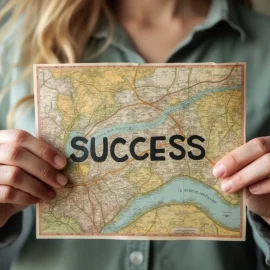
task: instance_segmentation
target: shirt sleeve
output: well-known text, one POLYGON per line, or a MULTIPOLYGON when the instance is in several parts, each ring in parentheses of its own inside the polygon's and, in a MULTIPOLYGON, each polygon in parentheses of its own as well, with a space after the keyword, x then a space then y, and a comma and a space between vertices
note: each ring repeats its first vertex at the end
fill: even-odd
POLYGON ((20 235, 22 231, 22 222, 23 216, 22 212, 20 212, 11 217, 8 221, 4 226, 5 227, 0 228, 0 248, 3 248, 8 246, 14 243, 20 235))
MULTIPOLYGON (((0 249, 4 249, 4 248, 9 249, 9 245, 15 246, 19 248, 21 248, 25 242, 28 238, 31 231, 34 227, 35 211, 35 206, 32 205, 20 212, 11 217, 7 223, 6 222, 5 226, 0 229, 0 249)), ((1 254, 1 250, 0 251, 1 254)))
POLYGON ((249 211, 248 212, 247 217, 252 228, 253 232, 254 239, 259 248, 261 249, 265 256, 265 261, 268 266, 270 266, 270 225, 265 222, 262 218, 255 214, 249 211))

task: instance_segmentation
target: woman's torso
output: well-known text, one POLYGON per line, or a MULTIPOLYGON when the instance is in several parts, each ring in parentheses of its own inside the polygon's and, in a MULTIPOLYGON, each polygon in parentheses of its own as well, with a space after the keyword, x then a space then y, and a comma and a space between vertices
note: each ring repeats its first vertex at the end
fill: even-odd
MULTIPOLYGON (((248 230, 248 241, 241 243, 227 242, 173 241, 158 241, 154 242, 142 241, 75 240, 35 240, 34 225, 33 229, 22 251, 14 269, 19 270, 44 269, 48 270, 99 269, 119 270, 124 269, 190 269, 215 270, 236 269, 240 267, 244 269, 258 269, 256 265, 258 260, 264 258, 256 250, 251 231, 248 230), (140 252, 142 260, 138 260, 138 265, 130 258, 130 254, 135 251, 140 252)), ((178 46, 168 59, 168 63, 229 62, 247 62, 247 128, 246 132, 248 140, 254 137, 270 135, 270 108, 268 104, 270 99, 270 47, 267 42, 270 26, 270 19, 242 9, 239 11, 219 3, 212 12, 204 23, 195 29, 193 33, 178 46)), ((114 40, 108 49, 98 58, 91 60, 89 56, 103 45, 108 35, 105 27, 96 33, 85 55, 84 62, 129 62, 144 63, 143 59, 136 53, 129 38, 121 28, 117 27, 114 40)), ((4 111, 18 100, 20 96, 25 96, 30 89, 22 82, 14 87, 6 102, 4 107, 0 108, 0 116, 5 115, 4 111)), ((33 107, 16 121, 16 128, 24 129, 34 134, 35 130, 34 111, 33 107)), ((4 128, 4 119, 0 120, 0 128, 4 128)), ((9 57, 15 56, 10 53, 9 57)), ((12 76, 17 76, 14 72, 12 76)))

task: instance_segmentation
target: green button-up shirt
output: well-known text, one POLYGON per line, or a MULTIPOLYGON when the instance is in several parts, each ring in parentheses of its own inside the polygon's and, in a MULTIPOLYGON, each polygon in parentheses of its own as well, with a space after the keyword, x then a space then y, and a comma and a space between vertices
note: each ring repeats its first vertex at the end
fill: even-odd
MULTIPOLYGON (((246 242, 190 241, 122 241, 112 240, 35 240, 34 210, 29 208, 24 212, 23 223, 23 228, 19 238, 12 248, 19 246, 20 251, 18 259, 11 269, 22 270, 85 270, 144 270, 148 269, 159 270, 165 269, 172 270, 199 270, 268 269, 266 262, 270 267, 270 227, 257 216, 249 213, 249 219, 246 242)), ((255 13, 246 9, 235 6, 234 1, 213 0, 211 10, 206 20, 194 29, 186 39, 178 45, 167 59, 167 63, 230 62, 247 62, 247 128, 246 132, 248 140, 255 137, 270 135, 270 44, 270 18, 255 13)), ((116 26, 114 39, 106 51, 94 59, 90 56, 104 46, 109 34, 106 25, 100 25, 99 29, 89 43, 89 47, 85 53, 84 62, 132 62, 143 63, 144 59, 137 53, 129 37, 119 25, 116 26)), ((4 75, 0 83, 5 84, 17 78, 22 71, 18 68, 13 68, 11 72, 7 72, 10 65, 21 56, 17 45, 7 40, 0 50, 4 53, 4 75)), ((0 128, 4 129, 7 110, 30 91, 27 82, 21 82, 12 86, 12 90, 8 95, 0 108, 0 128)), ((34 108, 32 108, 16 119, 15 126, 35 134, 34 119, 34 108)), ((12 239, 7 237, 18 234, 18 228, 8 232, 0 229, 0 245, 12 239)), ((10 247, 0 250, 0 259, 3 252, 9 256, 10 247)), ((16 37, 14 33, 10 35, 12 39, 16 37)), ((12 220, 7 226, 11 226, 12 220)))

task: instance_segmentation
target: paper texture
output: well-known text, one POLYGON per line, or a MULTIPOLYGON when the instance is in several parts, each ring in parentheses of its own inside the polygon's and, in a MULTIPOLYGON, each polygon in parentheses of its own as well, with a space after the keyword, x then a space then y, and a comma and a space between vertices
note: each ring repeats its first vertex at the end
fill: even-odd
POLYGON ((243 194, 225 195, 220 188, 220 181, 211 174, 215 163, 226 154, 245 142, 245 63, 219 64, 208 63, 206 64, 149 64, 145 65, 127 64, 34 65, 37 131, 39 137, 65 153, 68 158, 68 165, 64 172, 70 180, 65 188, 57 190, 57 198, 49 202, 41 202, 37 208, 37 238, 95 238, 140 239, 190 239, 243 240, 245 236, 245 210, 243 194))

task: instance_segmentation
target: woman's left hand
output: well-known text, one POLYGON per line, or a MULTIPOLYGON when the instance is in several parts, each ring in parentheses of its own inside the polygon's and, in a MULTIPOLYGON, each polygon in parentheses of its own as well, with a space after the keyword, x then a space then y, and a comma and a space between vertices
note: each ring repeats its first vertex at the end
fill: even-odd
POLYGON ((217 162, 214 168, 213 172, 216 177, 223 179, 221 186, 222 190, 227 193, 234 193, 247 188, 246 197, 247 206, 250 210, 263 218, 270 225, 270 136, 254 139, 236 149, 217 162))

